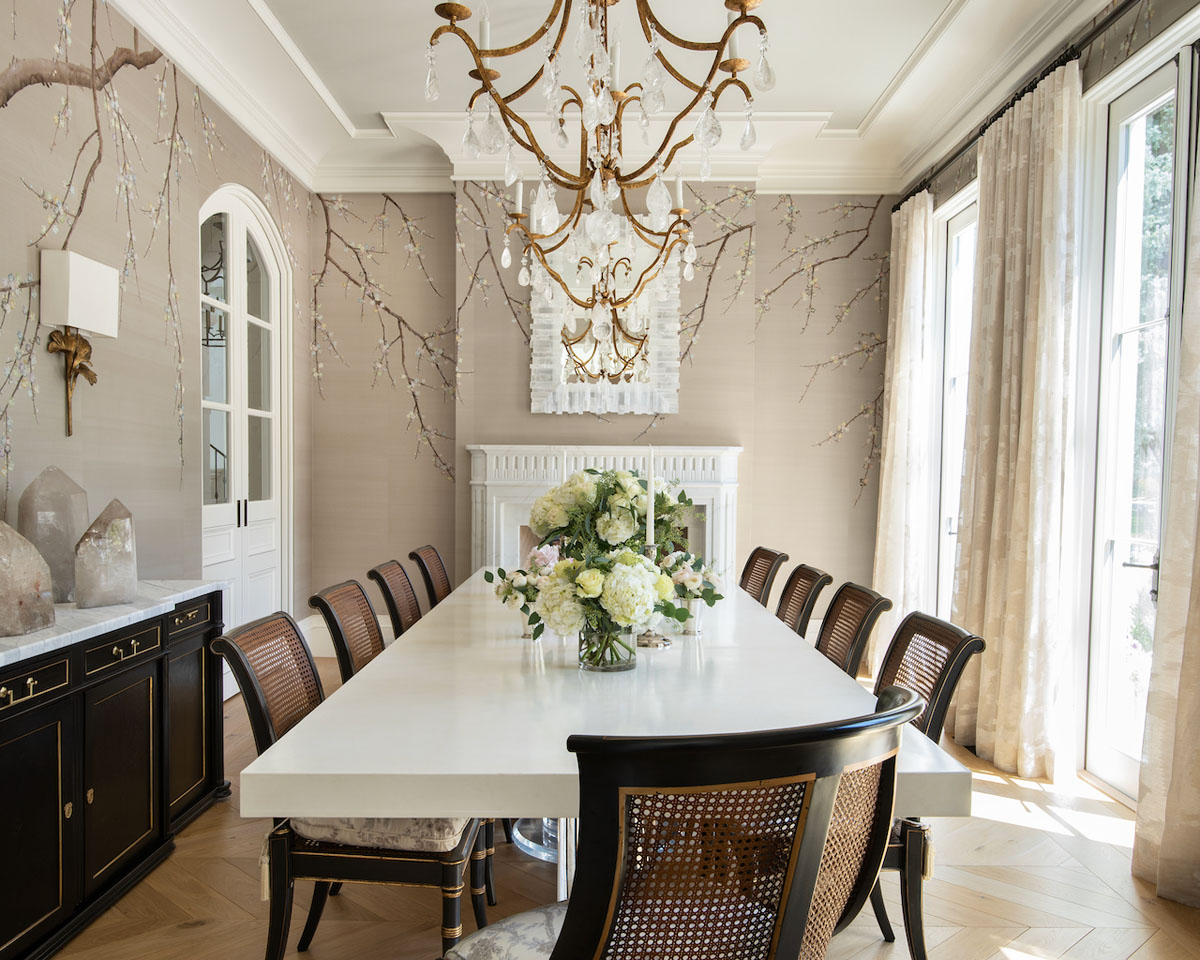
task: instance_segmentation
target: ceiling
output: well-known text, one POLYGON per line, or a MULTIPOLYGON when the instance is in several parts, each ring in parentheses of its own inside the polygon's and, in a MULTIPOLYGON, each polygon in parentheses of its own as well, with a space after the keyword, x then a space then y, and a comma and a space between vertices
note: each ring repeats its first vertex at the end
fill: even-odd
MULTIPOLYGON (((742 105, 730 97, 720 103, 726 134, 714 154, 714 178, 754 179, 764 191, 898 192, 999 104, 1024 76, 1105 5, 1104 0, 766 0, 756 12, 767 25, 778 83, 773 91, 755 94, 757 145, 745 155, 737 147, 742 105)), ((463 108, 475 84, 464 76, 472 62, 462 42, 447 36, 437 48, 442 97, 434 104, 424 102, 425 51, 431 31, 444 22, 433 13, 434 0, 343 0, 336 4, 306 0, 112 0, 116 5, 309 188, 325 191, 449 190, 451 177, 499 177, 504 159, 462 157, 463 108)), ((721 0, 651 0, 656 14, 671 31, 696 40, 714 39, 725 26, 721 0)), ((478 0, 476 8, 490 7, 492 46, 513 45, 541 26, 552 0, 478 0)), ((634 0, 624 0, 609 13, 622 46, 622 83, 639 79, 648 50, 636 21, 634 0)), ((500 88, 508 92, 536 71, 541 57, 534 49, 496 64, 503 72, 500 88)), ((541 118, 545 103, 536 88, 520 101, 523 113, 541 118)), ((742 56, 756 56, 755 31, 744 29, 742 56)), ((683 155, 684 173, 695 175, 696 156, 683 155)), ((699 61, 672 57, 685 72, 699 61)), ((475 34, 479 12, 462 26, 475 34)), ((564 60, 573 61, 570 30, 564 60)))

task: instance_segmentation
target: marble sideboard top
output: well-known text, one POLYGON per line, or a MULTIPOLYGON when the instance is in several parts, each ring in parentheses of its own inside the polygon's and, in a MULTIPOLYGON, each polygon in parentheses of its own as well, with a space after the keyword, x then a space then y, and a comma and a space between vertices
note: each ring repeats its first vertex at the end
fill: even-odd
POLYGON ((227 582, 219 580, 139 580, 136 600, 126 604, 80 609, 73 603, 55 604, 55 625, 20 637, 0 637, 0 669, 23 661, 170 611, 179 603, 218 590, 227 591, 227 582))

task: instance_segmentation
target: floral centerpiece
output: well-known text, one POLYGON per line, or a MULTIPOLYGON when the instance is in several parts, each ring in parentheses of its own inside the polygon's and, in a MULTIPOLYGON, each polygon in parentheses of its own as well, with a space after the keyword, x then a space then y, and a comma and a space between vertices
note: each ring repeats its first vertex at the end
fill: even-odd
POLYGON ((675 594, 685 605, 689 613, 689 618, 684 624, 684 633, 695 634, 699 632, 699 617, 702 604, 711 607, 724 597, 716 591, 714 582, 717 578, 713 566, 705 563, 702 557, 683 551, 675 551, 660 560, 660 567, 672 580, 675 594))
POLYGON ((581 559, 570 558, 559 561, 539 593, 530 618, 536 637, 546 625, 561 635, 577 634, 579 638, 579 664, 584 670, 611 671, 631 669, 636 663, 636 634, 645 628, 657 614, 682 622, 688 613, 670 602, 675 593, 673 581, 649 559, 627 547, 581 559))
POLYGON ((522 635, 527 638, 534 636, 529 629, 535 621, 527 621, 533 614, 532 607, 538 596, 540 589, 545 586, 559 558, 558 547, 551 544, 541 546, 531 551, 526 563, 528 570, 521 569, 509 572, 500 567, 494 575, 492 571, 485 571, 484 578, 489 583, 496 582, 495 595, 509 608, 519 612, 528 623, 522 635))

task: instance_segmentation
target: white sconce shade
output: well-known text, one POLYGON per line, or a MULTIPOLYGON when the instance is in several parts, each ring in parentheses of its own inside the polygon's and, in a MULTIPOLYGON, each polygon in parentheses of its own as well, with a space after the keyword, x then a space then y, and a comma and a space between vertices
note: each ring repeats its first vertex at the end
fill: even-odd
POLYGON ((118 270, 70 251, 42 250, 41 255, 41 274, 40 293, 42 322, 51 326, 72 327, 90 334, 114 338, 118 336, 120 287, 118 270))

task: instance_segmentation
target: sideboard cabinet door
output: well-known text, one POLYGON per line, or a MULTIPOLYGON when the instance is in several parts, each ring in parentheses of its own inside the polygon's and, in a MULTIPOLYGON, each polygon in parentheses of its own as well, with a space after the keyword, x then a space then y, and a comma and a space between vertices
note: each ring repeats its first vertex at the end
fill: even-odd
POLYGON ((76 745, 71 699, 63 699, 0 723, 0 824, 6 825, 0 874, 0 956, 16 956, 65 921, 80 899, 76 851, 77 828, 82 815, 74 781, 76 745))
POLYGON ((115 878, 147 848, 160 838, 163 830, 159 808, 159 773, 161 750, 159 716, 159 663, 153 661, 124 671, 109 680, 86 691, 84 706, 84 779, 82 785, 84 804, 84 893, 89 896, 115 878))
POLYGON ((210 788, 211 710, 212 655, 208 648, 206 633, 170 644, 166 659, 167 721, 167 800, 170 818, 173 824, 210 788))

